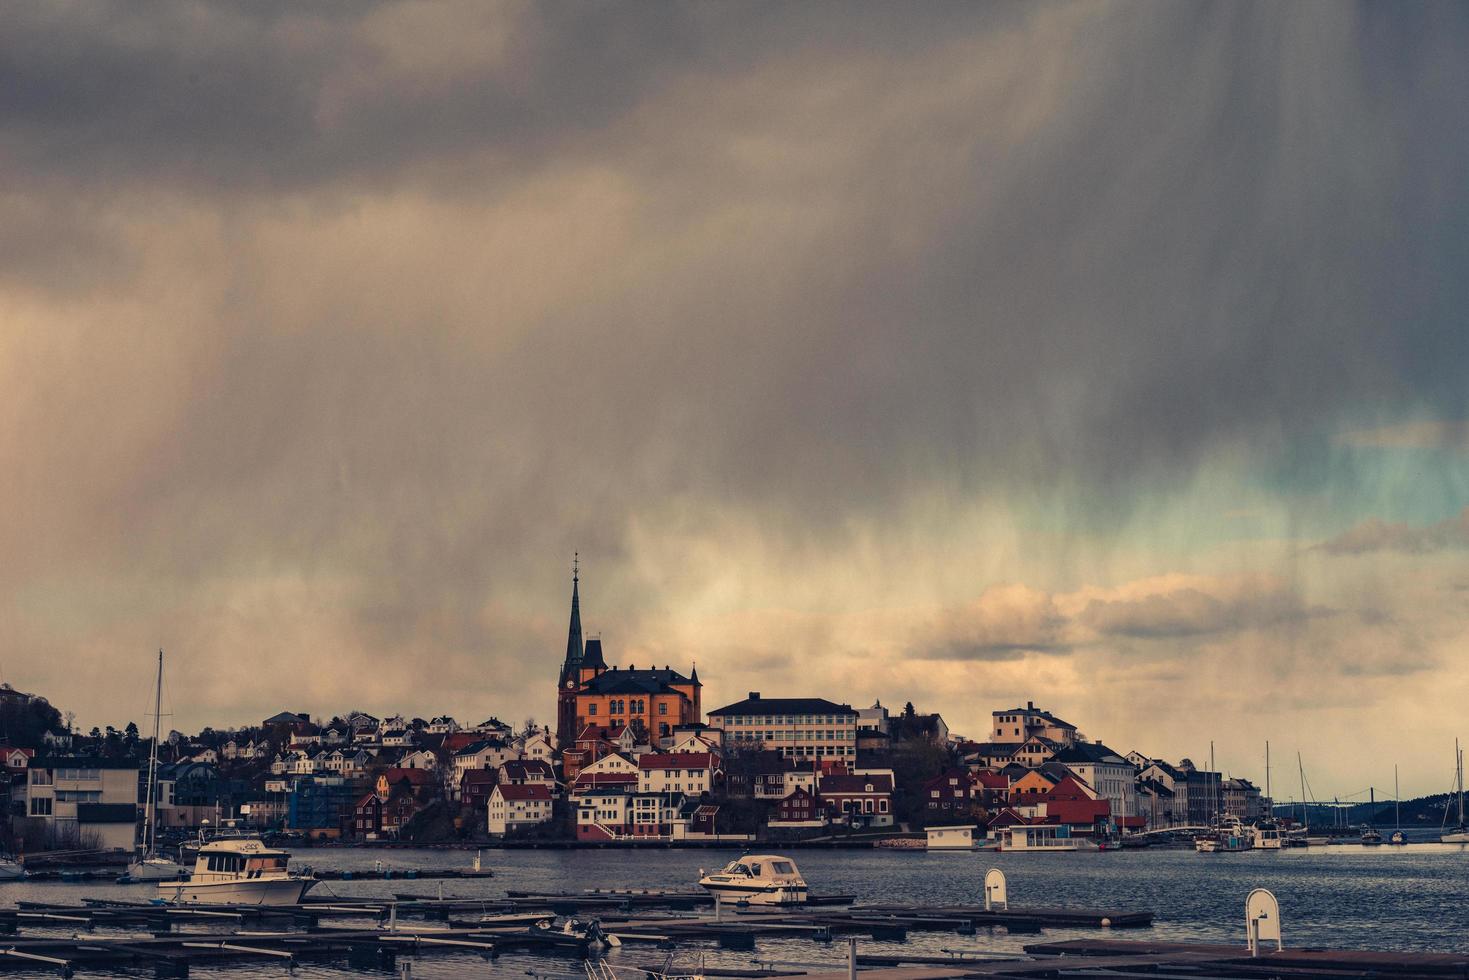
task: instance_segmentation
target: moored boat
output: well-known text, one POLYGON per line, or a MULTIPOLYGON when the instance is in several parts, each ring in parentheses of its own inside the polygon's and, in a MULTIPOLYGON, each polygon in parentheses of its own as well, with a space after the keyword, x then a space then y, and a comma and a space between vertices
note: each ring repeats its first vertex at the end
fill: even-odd
POLYGON ((20 880, 28 876, 24 866, 21 862, 10 858, 0 857, 0 881, 20 880))
POLYGON ((1363 827, 1360 837, 1360 842, 1365 846, 1378 846, 1383 844, 1383 836, 1375 829, 1369 825, 1363 827))
POLYGON ((1441 834, 1440 839, 1441 843, 1462 844, 1469 844, 1469 825, 1466 825, 1465 812, 1465 801, 1463 777, 1463 753, 1456 740, 1456 783, 1458 806, 1458 821, 1456 826, 1441 834))
POLYGON ((188 880, 179 882, 161 882, 158 886, 160 898, 174 902, 251 905, 291 905, 299 903, 309 889, 316 884, 315 879, 292 874, 287 869, 289 852, 267 848, 261 841, 253 839, 211 841, 200 848, 193 873, 188 880))
POLYGON ((161 690, 163 675, 163 651, 159 650, 154 716, 154 730, 151 742, 143 833, 138 857, 118 880, 122 883, 177 881, 187 878, 189 873, 184 865, 161 856, 157 853, 156 802, 158 792, 158 754, 161 713, 161 690))
POLYGON ((800 904, 806 902, 808 895, 807 885, 791 858, 774 855, 746 855, 732 862, 716 873, 705 873, 701 868, 699 885, 724 900, 764 905, 800 904))

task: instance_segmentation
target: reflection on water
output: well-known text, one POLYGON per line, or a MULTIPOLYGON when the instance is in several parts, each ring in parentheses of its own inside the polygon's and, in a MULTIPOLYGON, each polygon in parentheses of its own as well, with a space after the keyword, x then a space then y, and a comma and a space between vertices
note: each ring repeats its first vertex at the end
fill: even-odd
MULTIPOLYGON (((1405 848, 1345 846, 1274 852, 1202 855, 1189 851, 1047 854, 938 854, 867 851, 796 851, 801 870, 816 892, 855 894, 860 900, 922 904, 978 902, 984 869, 995 865, 1007 873, 1013 905, 1071 905, 1154 911, 1154 927, 1118 933, 1122 937, 1244 943, 1243 902, 1252 887, 1269 887, 1280 899, 1286 945, 1467 951, 1469 941, 1469 846, 1412 845, 1405 848)), ((484 852, 485 864, 497 872, 495 879, 324 882, 313 891, 314 897, 384 897, 399 893, 500 899, 507 890, 577 890, 585 888, 691 888, 701 867, 721 866, 738 853, 721 851, 491 851, 484 852)), ((518 954, 492 962, 458 954, 423 958, 413 963, 415 976, 581 976, 580 969, 570 960, 518 954)), ((392 868, 469 867, 474 852, 299 848, 293 862, 322 868, 371 869, 377 860, 392 868)), ((760 940, 753 955, 693 946, 679 956, 692 963, 702 948, 711 963, 746 966, 753 960, 835 965, 845 953, 841 945, 823 945, 803 940, 760 940)), ((84 897, 151 899, 153 887, 27 882, 0 885, 0 905, 22 899, 79 904, 84 897)), ((998 931, 967 937, 949 933, 912 933, 903 950, 934 953, 941 950, 1012 951, 1037 938, 998 931)), ((192 970, 192 976, 285 976, 285 969, 275 964, 192 970)), ((665 955, 649 947, 629 946, 613 952, 614 961, 655 966, 665 955)), ((345 977, 345 967, 306 963, 297 968, 295 976, 345 977)), ((1045 940, 1097 935, 1094 931, 1047 929, 1045 940)), ((876 952, 896 945, 862 940, 862 950, 876 952)))

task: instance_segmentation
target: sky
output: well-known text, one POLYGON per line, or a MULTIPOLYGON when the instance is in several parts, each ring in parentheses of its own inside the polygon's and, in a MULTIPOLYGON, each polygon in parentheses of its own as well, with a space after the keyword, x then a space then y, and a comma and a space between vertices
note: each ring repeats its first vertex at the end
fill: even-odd
POLYGON ((1297 751, 1316 796, 1390 794, 1395 763, 1406 795, 1447 790, 1469 699, 1469 189, 1469 12, 1456 3, 425 3, 8 4, 0 56, 0 676, 73 712, 82 728, 145 718, 156 649, 167 654, 165 711, 181 730, 248 724, 280 710, 552 719, 575 553, 581 555, 583 623, 618 665, 698 666, 707 709, 759 692, 940 711, 955 732, 982 737, 991 711, 1033 700, 1119 750, 1200 761, 1261 781, 1270 740, 1277 798, 1298 793, 1297 751))

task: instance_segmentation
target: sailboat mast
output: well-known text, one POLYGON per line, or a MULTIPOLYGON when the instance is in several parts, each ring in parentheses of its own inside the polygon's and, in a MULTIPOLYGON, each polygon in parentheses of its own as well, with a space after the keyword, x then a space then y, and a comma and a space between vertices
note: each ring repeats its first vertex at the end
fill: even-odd
POLYGON ((1270 815, 1272 819, 1274 815, 1274 808, 1273 799, 1271 795, 1270 745, 1267 739, 1265 745, 1265 751, 1266 799, 1270 801, 1270 815))
POLYGON ((1464 795, 1463 772, 1463 751, 1456 738, 1456 766, 1458 789, 1458 802, 1459 826, 1464 827, 1464 795))
POLYGON ((1395 809, 1395 830, 1401 830, 1400 813, 1400 793, 1398 773, 1398 764, 1394 765, 1394 787, 1395 809))
POLYGON ((1299 751, 1298 752, 1298 770, 1300 781, 1302 805, 1303 830, 1309 832, 1309 811, 1306 800, 1303 765, 1299 751))
POLYGON ((161 689, 163 666, 163 653, 161 648, 158 655, 158 667, 155 696, 154 726, 151 746, 145 810, 144 845, 144 857, 150 856, 154 848, 154 835, 156 780, 161 717, 161 689))

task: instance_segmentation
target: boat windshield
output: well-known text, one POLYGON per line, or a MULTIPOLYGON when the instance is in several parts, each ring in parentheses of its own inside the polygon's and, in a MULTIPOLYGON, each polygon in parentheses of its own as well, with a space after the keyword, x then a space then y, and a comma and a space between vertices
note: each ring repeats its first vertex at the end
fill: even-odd
POLYGON ((739 861, 734 861, 724 868, 724 873, 751 876, 751 871, 747 866, 739 861))
POLYGON ((774 874, 785 875, 789 875, 794 873, 794 867, 792 863, 787 861, 771 861, 771 869, 774 874))

